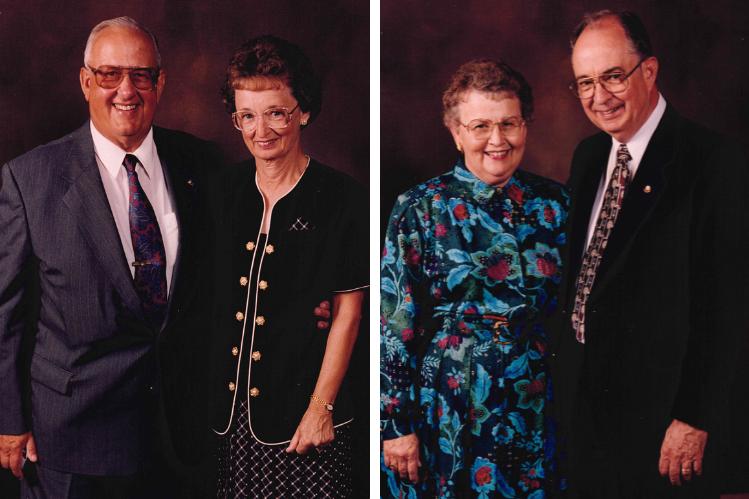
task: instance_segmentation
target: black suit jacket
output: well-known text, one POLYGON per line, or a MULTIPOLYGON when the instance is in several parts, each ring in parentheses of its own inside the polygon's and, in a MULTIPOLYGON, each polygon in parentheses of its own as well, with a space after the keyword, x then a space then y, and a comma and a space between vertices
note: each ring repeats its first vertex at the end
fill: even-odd
POLYGON ((196 450, 180 436, 198 423, 184 414, 198 369, 188 364, 196 360, 206 319, 199 315, 201 275, 208 261, 206 241, 208 215, 206 174, 223 161, 219 147, 181 132, 154 127, 154 138, 179 228, 179 246, 172 278, 166 319, 160 331, 149 326, 138 298, 97 167, 89 122, 76 132, 15 159, 3 167, 0 194, 0 430, 0 434, 20 434, 33 429, 41 465, 62 471, 98 475, 127 475, 143 467, 148 451, 149 430, 154 426, 158 401, 163 397, 164 411, 172 438, 178 441, 177 455, 189 461, 196 450), (18 356, 22 345, 31 335, 34 344, 29 366, 18 356), (24 375, 30 375, 30 400, 23 400, 24 375))
POLYGON ((743 254, 749 243, 749 213, 745 206, 749 190, 749 171, 744 153, 738 145, 726 137, 683 118, 669 105, 650 141, 627 195, 600 265, 586 306, 585 345, 577 344, 569 319, 575 296, 575 283, 583 256, 593 204, 611 150, 611 137, 603 132, 583 140, 575 152, 568 184, 573 194, 566 261, 570 262, 562 298, 565 311, 563 328, 553 348, 556 364, 561 368, 560 399, 564 405, 575 401, 578 378, 581 392, 589 402, 595 428, 614 465, 625 472, 636 491, 638 480, 659 479, 657 472, 660 445, 673 418, 709 432, 705 468, 714 467, 728 436, 727 401, 741 341, 749 325, 749 261, 743 254))

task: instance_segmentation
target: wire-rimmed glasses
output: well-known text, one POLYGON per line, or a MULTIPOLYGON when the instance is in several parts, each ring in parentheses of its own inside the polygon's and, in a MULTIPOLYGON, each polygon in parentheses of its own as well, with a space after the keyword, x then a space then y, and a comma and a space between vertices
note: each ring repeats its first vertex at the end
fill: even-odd
POLYGON ((634 69, 627 74, 621 71, 612 71, 598 76, 582 78, 575 80, 569 87, 575 95, 581 99, 587 99, 593 97, 595 90, 595 86, 596 82, 602 86, 605 90, 613 94, 625 91, 628 87, 628 82, 629 78, 641 65, 645 59, 642 59, 635 67, 634 69))
POLYGON ((495 126, 498 126, 502 134, 508 136, 513 136, 520 132, 526 121, 518 117, 510 117, 498 122, 493 122, 489 120, 481 119, 477 119, 470 121, 467 125, 463 124, 458 121, 457 123, 465 127, 474 139, 479 140, 485 139, 491 136, 495 126))

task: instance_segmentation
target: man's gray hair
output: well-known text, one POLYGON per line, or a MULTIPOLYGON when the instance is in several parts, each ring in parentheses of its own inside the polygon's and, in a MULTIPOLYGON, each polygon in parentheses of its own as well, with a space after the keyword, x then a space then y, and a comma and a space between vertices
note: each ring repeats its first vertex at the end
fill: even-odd
POLYGON ((101 31, 109 27, 134 30, 139 30, 149 35, 152 41, 154 50, 156 55, 157 67, 161 68, 161 58, 158 46, 158 42, 156 37, 150 30, 140 23, 129 17, 120 17, 103 21, 93 28, 88 38, 84 53, 84 65, 90 67, 92 47, 96 38, 101 31))

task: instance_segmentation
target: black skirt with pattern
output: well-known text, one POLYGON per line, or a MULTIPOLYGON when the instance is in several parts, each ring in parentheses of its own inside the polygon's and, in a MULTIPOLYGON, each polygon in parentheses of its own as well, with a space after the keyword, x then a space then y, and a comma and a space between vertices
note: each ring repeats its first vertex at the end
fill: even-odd
POLYGON ((272 498, 298 498, 343 499, 351 496, 351 476, 350 423, 335 428, 335 439, 319 453, 312 449, 304 455, 284 452, 288 445, 266 445, 257 441, 250 431, 247 401, 237 403, 237 417, 229 432, 220 438, 217 453, 219 468, 217 499, 272 498))

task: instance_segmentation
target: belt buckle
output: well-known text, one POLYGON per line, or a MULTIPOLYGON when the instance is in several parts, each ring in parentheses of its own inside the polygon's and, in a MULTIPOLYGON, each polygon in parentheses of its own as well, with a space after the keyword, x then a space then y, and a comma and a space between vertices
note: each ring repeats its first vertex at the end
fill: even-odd
POLYGON ((507 326, 508 322, 506 318, 500 317, 492 317, 496 319, 493 327, 493 341, 498 344, 499 340, 499 337, 501 333, 501 326, 507 326))

